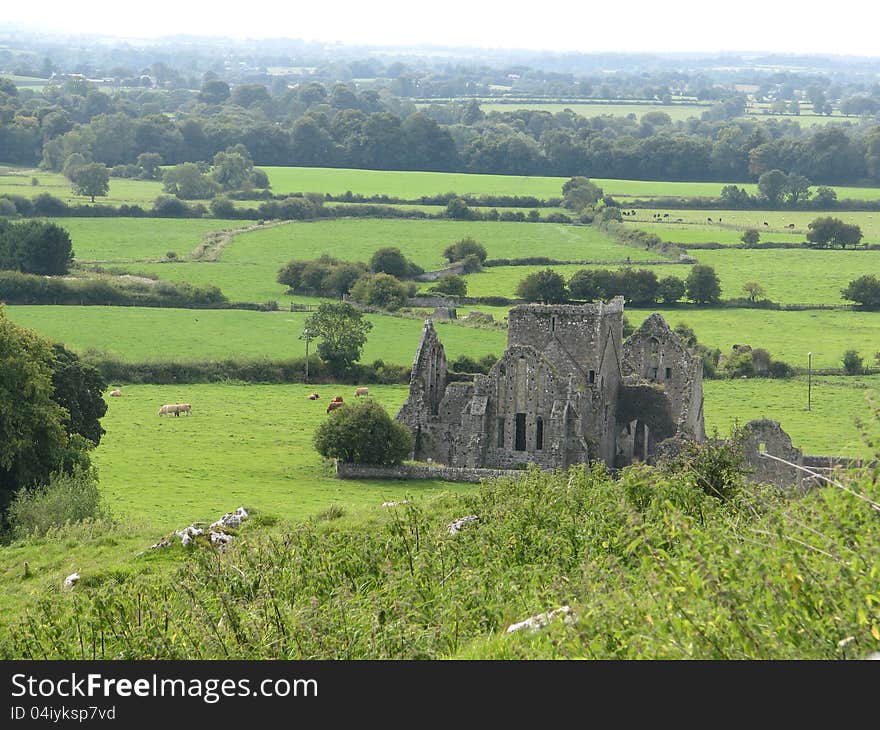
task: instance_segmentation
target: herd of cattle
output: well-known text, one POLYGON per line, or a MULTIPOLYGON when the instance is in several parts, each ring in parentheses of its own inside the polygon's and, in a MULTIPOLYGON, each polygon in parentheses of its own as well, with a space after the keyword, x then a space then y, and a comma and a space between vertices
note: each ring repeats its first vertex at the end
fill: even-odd
MULTIPOLYGON (((188 415, 192 415, 192 406, 188 403, 179 403, 175 404, 166 404, 161 406, 158 411, 158 416, 174 414, 178 418, 182 412, 188 415)), ((336 395, 327 406, 326 412, 329 413, 344 405, 343 397, 336 395)), ((368 387, 358 387, 355 391, 355 398, 365 397, 369 395, 368 387)), ((120 387, 110 391, 109 396, 120 397, 122 394, 120 387)), ((318 400, 321 396, 317 393, 311 393, 306 397, 310 400, 318 400)))
MULTIPOLYGON (((344 404, 344 400, 342 396, 336 395, 327 406, 326 412, 329 413, 343 406, 344 404)), ((355 398, 365 397, 369 395, 368 387, 358 387, 355 391, 355 398)), ((320 398, 320 395, 316 393, 311 393, 306 397, 310 400, 316 400, 320 398)))

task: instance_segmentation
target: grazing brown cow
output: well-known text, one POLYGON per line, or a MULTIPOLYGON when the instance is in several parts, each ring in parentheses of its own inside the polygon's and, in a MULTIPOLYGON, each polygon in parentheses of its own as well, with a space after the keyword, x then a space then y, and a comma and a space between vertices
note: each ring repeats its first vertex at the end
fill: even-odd
POLYGON ((182 404, 177 404, 177 414, 179 417, 180 413, 185 413, 190 416, 192 412, 192 404, 184 403, 182 404))
POLYGON ((342 397, 337 395, 333 397, 332 402, 337 402, 341 403, 343 402, 343 398, 342 397))
POLYGON ((335 410, 344 406, 344 402, 341 400, 337 401, 335 400, 330 402, 327 407, 326 412, 329 413, 335 410))
POLYGON ((320 398, 319 394, 315 393, 311 393, 306 397, 310 400, 316 400, 320 398))
POLYGON ((116 388, 118 389, 114 389, 109 392, 109 396, 114 397, 119 397, 123 394, 122 393, 121 389, 116 388))
POLYGON ((356 389, 355 393, 355 397, 369 396, 368 395, 368 388, 366 387, 360 387, 356 389))
POLYGON ((176 417, 178 414, 178 406, 175 404, 165 404, 158 409, 158 415, 165 415, 174 414, 176 417))

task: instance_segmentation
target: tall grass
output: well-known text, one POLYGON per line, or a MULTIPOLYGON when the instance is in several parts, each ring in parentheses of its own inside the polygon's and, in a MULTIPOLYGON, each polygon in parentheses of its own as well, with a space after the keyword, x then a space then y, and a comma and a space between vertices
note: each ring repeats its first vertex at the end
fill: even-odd
POLYGON ((0 639, 0 658, 176 658, 345 659, 504 658, 831 659, 861 657, 880 646, 880 603, 875 592, 880 569, 877 510, 854 494, 876 501, 880 495, 871 474, 849 475, 846 491, 830 486, 801 495, 763 486, 742 487, 724 502, 705 493, 689 474, 633 466, 614 479, 602 468, 580 466, 550 474, 531 468, 520 478, 485 482, 477 494, 444 496, 429 503, 410 501, 362 519, 312 520, 281 534, 242 527, 237 546, 222 553, 207 548, 180 555, 181 567, 171 576, 144 580, 128 576, 45 600, 0 639), (572 606, 576 620, 570 624, 557 623, 537 633, 504 634, 508 624, 564 604, 572 606), (472 514, 480 517, 452 536, 447 529, 452 519, 472 514))

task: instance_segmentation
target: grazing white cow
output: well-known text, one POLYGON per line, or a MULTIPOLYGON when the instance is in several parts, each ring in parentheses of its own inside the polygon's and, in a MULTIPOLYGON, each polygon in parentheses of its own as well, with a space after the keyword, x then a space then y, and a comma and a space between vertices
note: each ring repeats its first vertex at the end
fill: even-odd
POLYGON ((358 387, 355 392, 355 397, 359 397, 368 396, 368 388, 364 387, 358 387))
POLYGON ((118 397, 122 396, 122 392, 121 389, 117 388, 118 389, 114 389, 109 392, 109 396, 114 397, 118 397))

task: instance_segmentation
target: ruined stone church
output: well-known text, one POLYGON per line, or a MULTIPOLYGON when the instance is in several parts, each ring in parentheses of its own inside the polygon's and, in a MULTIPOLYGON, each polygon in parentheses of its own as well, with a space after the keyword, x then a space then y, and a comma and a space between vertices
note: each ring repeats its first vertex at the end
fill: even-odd
POLYGON ((623 299, 619 297, 608 302, 582 305, 523 305, 513 308, 508 315, 508 344, 504 354, 487 375, 477 374, 462 382, 449 373, 444 349, 430 318, 425 324, 412 369, 409 396, 395 418, 409 426, 414 435, 413 459, 460 467, 513 468, 532 462, 544 468, 563 468, 573 464, 599 460, 618 468, 637 460, 649 461, 662 441, 671 437, 705 441, 701 361, 657 313, 650 315, 635 333, 623 340, 623 299))

